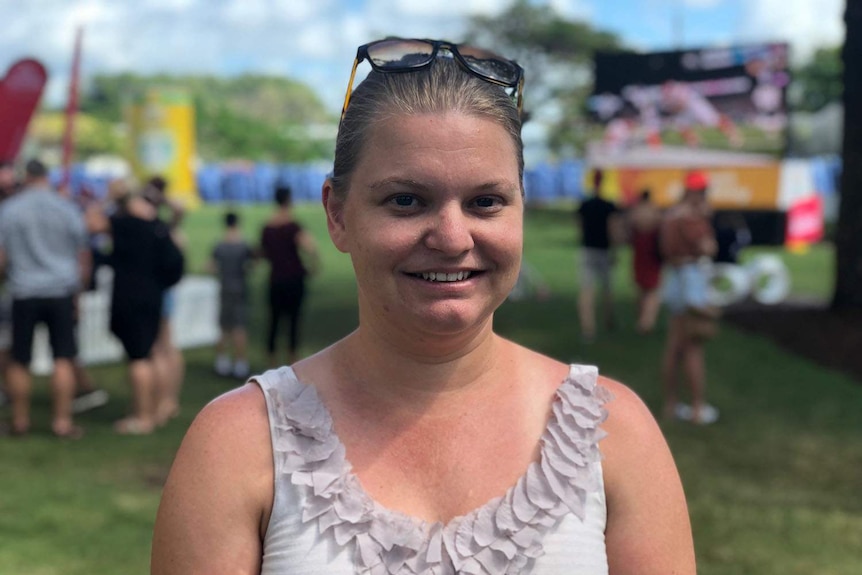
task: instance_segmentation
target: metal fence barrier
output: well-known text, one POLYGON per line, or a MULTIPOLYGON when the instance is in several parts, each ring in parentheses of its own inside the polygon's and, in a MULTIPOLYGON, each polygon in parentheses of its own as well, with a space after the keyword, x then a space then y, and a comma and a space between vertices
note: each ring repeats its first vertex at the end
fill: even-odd
MULTIPOLYGON (((218 314, 219 286, 217 280, 211 277, 190 275, 183 278, 175 287, 175 307, 171 320, 173 340, 179 348, 201 347, 214 344, 219 339, 218 314)), ((96 290, 82 294, 79 301, 79 313, 80 319, 77 332, 80 361, 85 365, 101 364, 121 361, 125 358, 122 346, 109 330, 112 271, 105 266, 99 269, 96 290)), ((33 373, 43 376, 52 372, 52 362, 48 334, 44 326, 38 326, 34 338, 33 360, 31 366, 33 373)))

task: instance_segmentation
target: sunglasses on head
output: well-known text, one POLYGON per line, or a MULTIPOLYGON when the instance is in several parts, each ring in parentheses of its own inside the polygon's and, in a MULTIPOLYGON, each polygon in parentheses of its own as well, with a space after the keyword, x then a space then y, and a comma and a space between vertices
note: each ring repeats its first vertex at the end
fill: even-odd
POLYGON ((352 88, 357 67, 363 60, 367 60, 375 71, 387 73, 410 72, 431 66, 441 49, 448 52, 467 72, 486 81, 512 90, 511 96, 515 98, 519 115, 522 111, 524 75, 523 68, 515 62, 484 49, 437 40, 417 39, 387 38, 360 46, 357 51, 345 97, 341 117, 343 121, 352 93, 352 88))

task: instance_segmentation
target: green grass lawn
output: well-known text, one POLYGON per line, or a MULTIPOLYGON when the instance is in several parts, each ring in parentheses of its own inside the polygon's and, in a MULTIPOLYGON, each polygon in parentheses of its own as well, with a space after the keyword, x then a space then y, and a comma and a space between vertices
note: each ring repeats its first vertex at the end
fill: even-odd
MULTIPOLYGON (((727 326, 708 349, 709 397, 723 412, 717 425, 701 428, 675 422, 661 422, 686 485, 701 575, 857 575, 862 567, 862 384, 727 326)), ((92 367, 93 376, 113 394, 109 405, 80 417, 88 433, 82 441, 62 444, 47 434, 49 401, 45 379, 36 380, 34 432, 26 439, 0 439, 0 575, 132 575, 148 573, 150 535, 162 484, 183 434, 196 412, 209 400, 235 385, 212 374, 213 349, 188 350, 182 415, 157 434, 147 437, 118 437, 111 432, 111 421, 123 415, 129 396, 122 365, 92 367)), ((547 301, 506 302, 496 320, 499 333, 562 360, 598 364, 604 373, 630 385, 655 411, 660 400, 658 359, 662 348, 663 326, 655 335, 639 336, 633 330, 634 307, 628 253, 622 253, 616 276, 622 329, 586 347, 579 342, 576 317, 575 234, 569 211, 533 210, 527 216, 526 258, 543 276, 553 292, 547 301)), ((299 206, 298 215, 320 242, 324 271, 312 281, 304 325, 304 353, 309 354, 350 331, 356 324, 355 288, 348 258, 336 252, 327 238, 322 212, 318 206, 299 206)), ((803 255, 781 254, 791 270, 795 295, 825 299, 831 290, 832 250, 824 244, 803 255)), ((220 234, 222 207, 208 207, 190 215, 186 225, 191 272, 202 272, 211 245, 220 234)), ((254 270, 253 363, 261 367, 263 340, 263 269, 254 270)), ((240 209, 249 239, 254 239, 268 209, 257 206, 240 209)))

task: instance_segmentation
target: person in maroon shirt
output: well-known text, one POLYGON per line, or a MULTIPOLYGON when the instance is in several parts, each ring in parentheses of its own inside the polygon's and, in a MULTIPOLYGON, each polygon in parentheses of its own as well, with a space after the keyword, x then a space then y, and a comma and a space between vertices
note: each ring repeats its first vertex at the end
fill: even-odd
POLYGON ((269 298, 270 316, 267 345, 270 368, 279 365, 276 344, 280 320, 284 317, 289 323, 288 364, 294 363, 298 358, 300 312, 304 298, 306 276, 316 272, 319 260, 317 249, 312 236, 304 230, 293 218, 291 190, 288 186, 277 186, 274 196, 277 208, 264 227, 261 236, 261 254, 270 264, 269 298))

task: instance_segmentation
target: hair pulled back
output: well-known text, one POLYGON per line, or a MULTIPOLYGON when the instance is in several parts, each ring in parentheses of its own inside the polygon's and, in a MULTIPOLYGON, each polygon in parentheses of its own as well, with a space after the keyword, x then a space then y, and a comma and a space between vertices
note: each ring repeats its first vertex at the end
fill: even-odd
POLYGON ((430 66, 416 71, 384 73, 372 70, 366 78, 356 87, 338 131, 333 172, 331 178, 334 194, 343 198, 348 190, 351 176, 357 165, 372 126, 382 120, 402 115, 437 114, 453 112, 490 119, 505 129, 512 140, 517 156, 519 179, 523 183, 523 145, 521 137, 521 121, 516 105, 503 88, 469 74, 452 58, 437 58, 430 66))

